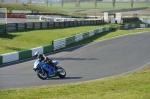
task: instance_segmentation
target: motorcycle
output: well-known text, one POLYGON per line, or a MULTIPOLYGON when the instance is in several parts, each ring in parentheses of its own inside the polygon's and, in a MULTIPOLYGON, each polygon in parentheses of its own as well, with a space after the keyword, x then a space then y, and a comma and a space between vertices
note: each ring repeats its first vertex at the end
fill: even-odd
POLYGON ((59 63, 57 60, 52 60, 52 62, 54 66, 50 65, 49 64, 45 62, 41 62, 37 59, 38 60, 35 60, 33 69, 36 73, 37 71, 37 75, 39 78, 44 80, 48 78, 52 78, 58 76, 61 78, 65 78, 66 74, 66 71, 61 67, 56 65, 59 63))

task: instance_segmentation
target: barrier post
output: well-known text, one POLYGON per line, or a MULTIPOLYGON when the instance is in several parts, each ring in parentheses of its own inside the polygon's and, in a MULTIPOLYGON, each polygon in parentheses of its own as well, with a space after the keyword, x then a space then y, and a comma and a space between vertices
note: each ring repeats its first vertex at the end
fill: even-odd
POLYGON ((54 21, 53 26, 55 29, 55 23, 54 21))
POLYGON ((42 29, 42 22, 40 22, 40 29, 42 29))
POLYGON ((23 23, 25 24, 25 30, 27 30, 27 23, 23 23))
POLYGON ((66 27, 66 21, 64 21, 64 27, 66 27))
POLYGON ((47 28, 49 28, 49 22, 47 22, 47 28))
POLYGON ((74 20, 73 22, 73 27, 74 25, 74 20))
POLYGON ((33 21, 33 29, 35 29, 35 23, 33 21))
POLYGON ((15 23, 15 26, 17 32, 18 30, 18 23, 15 23))
POLYGON ((61 27, 61 22, 59 22, 59 26, 57 27, 61 27))

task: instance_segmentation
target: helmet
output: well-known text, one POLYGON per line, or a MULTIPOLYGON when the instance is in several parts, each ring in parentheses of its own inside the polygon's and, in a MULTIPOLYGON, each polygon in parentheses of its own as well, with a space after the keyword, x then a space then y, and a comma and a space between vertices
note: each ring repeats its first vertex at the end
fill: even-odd
POLYGON ((38 50, 37 53, 36 51, 34 55, 37 59, 39 55, 39 54, 38 50))

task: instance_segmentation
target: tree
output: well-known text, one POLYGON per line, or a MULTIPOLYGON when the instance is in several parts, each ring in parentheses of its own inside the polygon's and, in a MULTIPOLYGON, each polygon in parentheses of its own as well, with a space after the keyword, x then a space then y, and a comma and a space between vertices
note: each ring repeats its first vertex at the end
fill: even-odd
POLYGON ((133 0, 130 0, 131 6, 132 8, 133 6, 133 0))
POLYGON ((115 0, 112 0, 112 6, 115 7, 115 0))
POLYGON ((97 0, 94 0, 94 6, 97 7, 97 0))
POLYGON ((63 7, 64 0, 61 0, 61 6, 63 7))

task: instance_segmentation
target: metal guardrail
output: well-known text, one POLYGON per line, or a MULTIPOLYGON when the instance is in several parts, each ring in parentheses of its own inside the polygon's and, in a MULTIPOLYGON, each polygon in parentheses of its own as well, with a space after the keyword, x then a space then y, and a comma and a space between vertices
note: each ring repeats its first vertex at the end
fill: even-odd
POLYGON ((14 31, 27 30, 37 29, 41 29, 56 28, 71 27, 75 26, 79 26, 92 25, 99 25, 104 23, 104 21, 102 20, 83 20, 85 21, 81 20, 83 21, 74 21, 60 22, 34 22, 20 23, 8 23, 7 26, 7 31, 11 31, 10 32, 14 31))
POLYGON ((5 34, 6 32, 6 24, 2 24, 1 26, 0 24, 0 34, 5 34))

